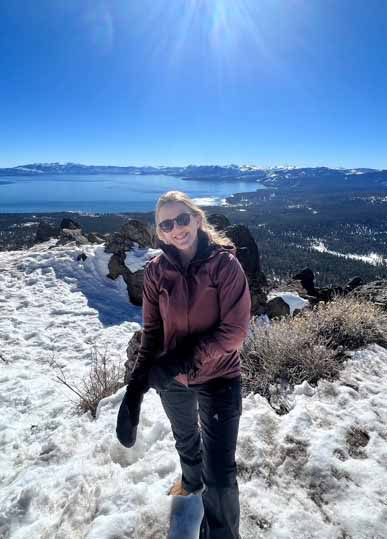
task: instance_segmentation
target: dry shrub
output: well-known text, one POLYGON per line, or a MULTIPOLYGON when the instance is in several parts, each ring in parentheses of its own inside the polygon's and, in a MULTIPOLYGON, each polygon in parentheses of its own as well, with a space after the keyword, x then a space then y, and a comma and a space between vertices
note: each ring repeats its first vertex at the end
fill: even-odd
POLYGON ((315 385, 320 378, 332 379, 336 378, 341 367, 345 350, 352 350, 375 342, 381 345, 386 345, 387 325, 387 314, 377 306, 367 301, 345 297, 340 297, 330 303, 320 304, 313 309, 302 311, 297 317, 275 320, 268 324, 257 325, 254 319, 250 326, 250 333, 241 352, 241 357, 244 392, 260 393, 266 397, 270 396, 269 386, 283 380, 292 385, 306 381, 315 385))
POLYGON ((352 350, 360 348, 372 343, 376 343, 382 346, 387 346, 387 313, 380 307, 369 301, 346 296, 339 296, 332 302, 325 304, 319 304, 318 309, 312 312, 320 335, 327 338, 331 348, 337 348, 341 346, 348 350, 352 350))
POLYGON ((92 417, 96 418, 96 411, 100 400, 113 394, 124 385, 124 369, 122 364, 116 365, 109 355, 106 348, 101 353, 95 345, 91 352, 91 367, 86 377, 77 384, 73 382, 68 382, 66 378, 62 367, 52 359, 52 365, 60 371, 56 376, 56 380, 64 385, 77 395, 78 399, 76 403, 76 408, 79 413, 91 412, 92 417))

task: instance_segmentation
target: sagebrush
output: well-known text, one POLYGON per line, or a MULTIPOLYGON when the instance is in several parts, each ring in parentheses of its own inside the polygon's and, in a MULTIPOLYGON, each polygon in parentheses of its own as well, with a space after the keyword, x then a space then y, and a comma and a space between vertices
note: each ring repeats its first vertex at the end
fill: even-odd
POLYGON ((284 379, 288 384, 296 384, 306 381, 314 385, 321 378, 332 379, 336 378, 342 365, 346 351, 357 349, 372 343, 387 347, 387 313, 373 303, 346 296, 341 296, 326 304, 320 303, 311 310, 303 310, 296 317, 274 320, 269 324, 258 324, 254 318, 250 326, 250 333, 241 352, 241 362, 244 393, 252 391, 268 397, 270 385, 284 379))
POLYGON ((94 345, 91 351, 91 364, 89 372, 81 381, 77 382, 67 380, 62 367, 53 359, 51 363, 59 372, 56 376, 56 380, 64 385, 77 395, 76 408, 79 413, 90 412, 95 419, 98 404, 102 399, 115 393, 118 389, 124 385, 124 369, 121 363, 117 364, 109 354, 107 349, 100 350, 94 345))

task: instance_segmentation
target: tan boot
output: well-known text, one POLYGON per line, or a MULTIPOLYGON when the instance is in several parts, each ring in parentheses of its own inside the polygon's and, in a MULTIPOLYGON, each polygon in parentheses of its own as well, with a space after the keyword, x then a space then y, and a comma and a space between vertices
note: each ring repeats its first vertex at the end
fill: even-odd
POLYGON ((182 481, 181 480, 177 480, 172 486, 169 490, 168 495, 177 496, 189 496, 191 493, 184 489, 182 485, 182 481))

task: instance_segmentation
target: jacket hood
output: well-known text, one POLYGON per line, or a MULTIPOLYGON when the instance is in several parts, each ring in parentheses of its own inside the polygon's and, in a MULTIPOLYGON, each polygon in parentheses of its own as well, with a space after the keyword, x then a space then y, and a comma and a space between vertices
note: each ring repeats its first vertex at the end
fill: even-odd
MULTIPOLYGON (((190 264, 200 263, 214 256, 219 252, 228 252, 236 256, 236 248, 232 245, 222 245, 211 242, 206 232, 198 228, 198 244, 196 253, 190 264)), ((175 246, 167 244, 158 239, 157 238, 156 246, 163 251, 162 255, 171 263, 182 271, 184 271, 183 267, 181 263, 178 250, 175 246)))

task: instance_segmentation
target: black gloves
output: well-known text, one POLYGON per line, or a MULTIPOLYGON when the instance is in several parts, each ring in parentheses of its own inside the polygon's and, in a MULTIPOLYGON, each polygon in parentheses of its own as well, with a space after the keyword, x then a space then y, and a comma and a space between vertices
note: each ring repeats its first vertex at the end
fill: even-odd
POLYGON ((137 361, 130 377, 126 392, 120 406, 117 418, 116 431, 117 437, 121 444, 128 448, 132 447, 135 444, 138 424, 143 396, 149 389, 148 379, 150 367, 145 362, 137 361))
POLYGON ((133 392, 129 392, 127 389, 119 409, 117 420, 116 431, 117 437, 121 444, 128 448, 132 447, 135 444, 141 406, 143 398, 143 393, 133 392))
POLYGON ((148 378, 149 386, 159 390, 166 390, 172 381, 178 374, 187 374, 191 377, 194 377, 200 366, 194 356, 194 348, 197 342, 197 337, 193 336, 185 337, 185 338, 176 348, 164 354, 155 361, 150 369, 148 378))
POLYGON ((126 392, 120 406, 117 418, 116 431, 117 437, 121 444, 128 448, 132 447, 135 444, 143 395, 152 387, 158 390, 162 390, 167 389, 172 380, 179 374, 188 374, 191 378, 195 376, 199 369, 200 365, 194 355, 194 348, 197 343, 197 337, 191 336, 185 338, 174 350, 169 351, 151 363, 148 361, 137 361, 131 375, 126 392))

